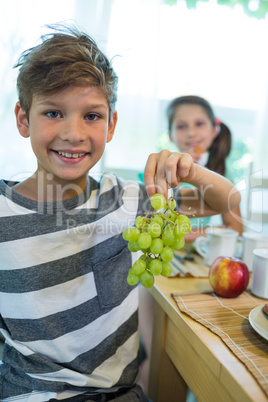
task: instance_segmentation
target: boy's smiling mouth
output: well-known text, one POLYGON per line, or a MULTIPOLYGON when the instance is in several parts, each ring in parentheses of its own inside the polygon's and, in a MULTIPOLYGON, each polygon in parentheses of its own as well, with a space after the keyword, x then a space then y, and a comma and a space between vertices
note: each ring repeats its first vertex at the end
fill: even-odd
POLYGON ((63 161, 68 162, 66 161, 74 162, 78 162, 80 161, 89 154, 88 152, 84 152, 80 151, 73 152, 68 150, 64 151, 53 150, 54 153, 63 161))
POLYGON ((76 158, 81 157, 85 155, 87 154, 83 152, 82 154, 82 152, 76 153, 72 153, 60 151, 56 151, 58 154, 68 158, 76 158))

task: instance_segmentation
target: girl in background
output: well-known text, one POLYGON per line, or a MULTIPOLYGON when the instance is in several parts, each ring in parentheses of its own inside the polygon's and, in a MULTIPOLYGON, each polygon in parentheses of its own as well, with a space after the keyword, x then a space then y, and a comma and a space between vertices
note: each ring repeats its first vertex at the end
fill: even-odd
MULTIPOLYGON (((191 154, 194 162, 224 176, 226 175, 226 160, 231 150, 231 132, 227 126, 215 117, 213 110, 209 103, 203 98, 196 96, 183 96, 174 99, 169 105, 167 111, 169 137, 181 152, 185 152, 191 154)), ((153 298, 148 291, 139 285, 139 294, 140 302, 143 308, 139 310, 139 315, 140 329, 145 356, 145 358, 141 365, 139 383, 147 394, 148 390, 148 384, 153 322, 153 310, 154 302, 153 298)), ((203 218, 191 218, 192 231, 184 237, 187 243, 186 250, 191 251, 190 243, 194 242, 195 238, 205 234, 206 227, 210 225, 210 217, 203 218)), ((241 215, 239 206, 228 213, 222 214, 222 219, 223 225, 237 231, 242 236, 243 227, 241 215)), ((196 401, 190 390, 188 390, 187 402, 196 401)), ((185 187, 188 185, 184 183, 180 185, 185 187)))
MULTIPOLYGON (((182 96, 172 100, 167 109, 168 127, 170 140, 178 147, 181 152, 189 153, 192 157, 194 162, 224 176, 226 175, 226 160, 231 150, 231 133, 228 127, 217 118, 215 116, 212 108, 208 101, 201 97, 197 96, 182 96)), ((231 228, 237 231, 241 236, 243 231, 243 225, 239 206, 230 212, 222 214, 222 220, 223 226, 231 228)), ((193 242, 197 236, 205 235, 205 229, 209 224, 210 218, 198 219, 192 219, 192 231, 184 238, 188 242, 193 242)))

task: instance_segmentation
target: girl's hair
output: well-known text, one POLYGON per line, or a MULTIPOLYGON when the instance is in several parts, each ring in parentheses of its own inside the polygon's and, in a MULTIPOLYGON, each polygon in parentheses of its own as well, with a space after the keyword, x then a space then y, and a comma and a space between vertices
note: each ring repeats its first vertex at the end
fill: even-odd
POLYGON ((224 175, 226 171, 225 161, 230 152, 231 148, 231 133, 228 127, 224 123, 220 122, 220 124, 216 121, 214 113, 212 108, 208 101, 201 97, 197 96, 183 96, 174 99, 169 105, 167 109, 168 127, 169 132, 171 132, 172 124, 174 117, 176 111, 179 106, 184 105, 197 105, 203 108, 207 114, 214 128, 217 124, 219 127, 219 132, 212 143, 209 149, 209 158, 206 167, 211 170, 216 172, 222 175, 224 175))
POLYGON ((110 117, 114 110, 117 98, 117 88, 118 78, 110 62, 91 37, 72 26, 57 24, 58 25, 46 26, 56 32, 41 36, 41 44, 24 51, 20 56, 15 66, 20 68, 17 80, 17 88, 20 105, 26 112, 28 119, 32 100, 34 95, 48 96, 56 93, 72 85, 78 84, 94 86, 101 88, 106 96, 109 108, 110 117))

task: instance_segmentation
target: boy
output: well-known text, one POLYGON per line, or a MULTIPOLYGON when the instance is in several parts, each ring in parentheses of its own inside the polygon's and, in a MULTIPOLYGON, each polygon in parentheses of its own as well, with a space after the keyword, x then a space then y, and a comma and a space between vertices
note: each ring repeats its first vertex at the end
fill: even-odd
POLYGON ((175 191, 177 202, 181 196, 180 211, 185 212, 190 206, 196 215, 209 215, 232 209, 240 203, 240 195, 229 181, 194 164, 190 155, 163 151, 149 156, 144 175, 145 184, 123 181, 109 173, 97 178, 87 175, 102 156, 106 143, 112 139, 117 121, 117 114, 115 110, 117 77, 110 63, 91 38, 75 29, 62 29, 44 38, 41 44, 23 53, 15 67, 20 67, 17 83, 19 98, 15 111, 18 130, 23 137, 30 138, 33 151, 37 159, 37 169, 34 175, 20 183, 0 181, 0 209, 1 213, 0 236, 0 329, 6 340, 0 372, 0 400, 45 401, 53 400, 96 401, 146 401, 147 399, 135 382, 138 370, 138 289, 127 284, 127 273, 134 260, 122 236, 123 230, 133 224, 137 215, 148 211, 149 198, 157 191, 167 196, 168 187, 176 187, 179 181, 187 181, 195 186, 196 190, 175 191))

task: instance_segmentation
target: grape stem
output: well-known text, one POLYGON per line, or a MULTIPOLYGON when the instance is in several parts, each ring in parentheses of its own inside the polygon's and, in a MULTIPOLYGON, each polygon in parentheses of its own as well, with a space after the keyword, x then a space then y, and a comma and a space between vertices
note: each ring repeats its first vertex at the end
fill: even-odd
POLYGON ((147 218, 149 215, 152 208, 151 205, 148 211, 145 215, 143 221, 143 223, 141 229, 143 228, 146 222, 150 222, 150 219, 147 219, 147 218))
MULTIPOLYGON (((165 220, 171 223, 175 226, 177 225, 177 224, 168 218, 165 214, 161 214, 160 216, 165 220)), ((175 214, 178 215, 179 217, 179 214, 175 214)))

